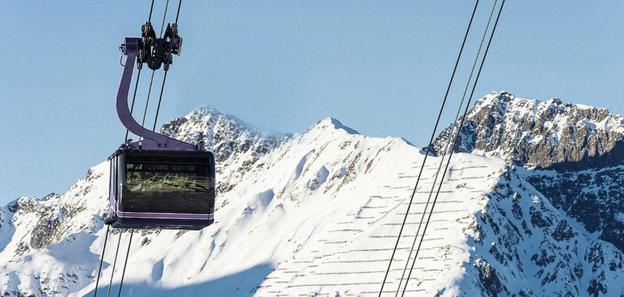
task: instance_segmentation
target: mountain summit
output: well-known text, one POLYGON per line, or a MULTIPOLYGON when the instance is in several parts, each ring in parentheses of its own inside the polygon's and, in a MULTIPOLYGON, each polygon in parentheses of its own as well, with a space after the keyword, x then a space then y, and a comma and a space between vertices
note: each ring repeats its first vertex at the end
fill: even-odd
POLYGON ((214 152, 216 163, 216 172, 219 177, 217 181, 217 190, 221 193, 225 193, 233 188, 250 168, 254 164, 261 158, 290 137, 290 135, 272 134, 261 131, 234 116, 222 113, 215 109, 205 107, 192 112, 182 117, 166 123, 161 128, 162 133, 189 143, 199 143, 206 150, 214 152))
MULTIPOLYGON (((323 119, 301 134, 291 135, 264 133, 236 118, 213 109, 201 109, 164 124, 161 131, 176 138, 198 144, 214 152, 217 160, 217 200, 214 224, 200 231, 144 230, 134 232, 123 290, 123 296, 233 296, 377 296, 424 156, 419 149, 399 138, 379 138, 362 135, 331 118, 323 119)), ((469 297, 528 296, 622 296, 624 291, 624 164, 614 156, 621 144, 622 119, 602 109, 564 103, 554 98, 543 102, 518 98, 500 91, 481 98, 468 116, 459 147, 451 162, 423 246, 406 289, 407 296, 469 297)), ((86 177, 62 194, 40 199, 23 197, 0 208, 0 290, 2 297, 86 296, 93 293, 105 231, 103 216, 107 206, 108 164, 104 162, 89 169, 86 177)), ((418 228, 419 220, 436 178, 436 168, 444 159, 429 155, 391 270, 383 296, 393 296, 399 283, 408 281, 402 271, 418 228)), ((113 265, 118 232, 111 233, 99 285, 105 290, 114 271, 113 292, 117 289, 123 256, 113 265)), ((439 136, 436 148, 448 140, 450 127, 439 136)), ((120 241, 125 248, 129 237, 125 234, 120 241)))
POLYGON ((358 134, 360 133, 351 128, 344 125, 338 120, 334 118, 328 117, 318 122, 311 128, 308 131, 316 129, 319 130, 324 130, 328 129, 335 130, 342 130, 350 134, 358 134))
MULTIPOLYGON (((557 98, 541 101, 520 98, 506 92, 493 92, 479 99, 467 115, 456 150, 457 151, 483 154, 505 158, 517 164, 532 167, 548 167, 577 169, 610 164, 624 160, 624 147, 621 142, 624 137, 624 116, 610 114, 607 109, 567 103, 557 98)), ((446 145, 451 130, 448 128, 441 133, 434 146, 438 152, 446 145)))

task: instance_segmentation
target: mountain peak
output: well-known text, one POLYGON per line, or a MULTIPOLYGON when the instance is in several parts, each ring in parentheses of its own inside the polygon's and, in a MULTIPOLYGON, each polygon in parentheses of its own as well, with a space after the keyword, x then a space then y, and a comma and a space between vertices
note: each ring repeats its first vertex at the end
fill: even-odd
MULTIPOLYGON (((491 93, 479 99, 467 115, 456 150, 466 152, 482 153, 512 160, 517 164, 533 167, 552 167, 577 168, 618 161, 624 157, 618 157, 616 152, 624 148, 620 148, 622 139, 624 139, 624 118, 619 115, 610 114, 608 109, 568 103, 558 98, 553 98, 542 101, 517 97, 505 91, 491 93)), ((434 145, 437 152, 441 150, 449 139, 450 127, 441 133, 434 145)))
POLYGON ((229 191, 240 179, 242 171, 246 170, 259 159, 288 138, 290 136, 277 133, 270 133, 259 130, 236 117, 219 111, 211 107, 204 107, 189 113, 183 117, 178 118, 164 124, 160 130, 164 133, 180 140, 198 145, 206 150, 214 153, 217 164, 216 169, 218 174, 221 178, 216 187, 220 193, 229 191))
POLYGON ((308 130, 325 130, 329 129, 336 130, 341 130, 345 131, 350 134, 360 134, 357 131, 343 124, 337 119, 331 117, 327 117, 319 121, 311 128, 308 130))
POLYGON ((203 122, 208 123, 227 122, 234 128, 247 131, 251 133, 258 134, 268 134, 249 124, 243 120, 233 115, 226 113, 220 111, 213 107, 201 107, 185 115, 183 118, 187 119, 195 123, 203 122))
POLYGON ((609 109, 602 107, 597 107, 581 104, 575 104, 564 101, 558 97, 554 97, 544 100, 529 99, 518 97, 506 91, 494 91, 477 100, 471 112, 472 113, 485 109, 494 110, 502 108, 506 109, 510 106, 514 108, 514 111, 522 111, 522 109, 533 112, 538 116, 542 116, 550 113, 566 115, 577 113, 581 116, 585 116, 595 120, 600 121, 609 116, 609 109))

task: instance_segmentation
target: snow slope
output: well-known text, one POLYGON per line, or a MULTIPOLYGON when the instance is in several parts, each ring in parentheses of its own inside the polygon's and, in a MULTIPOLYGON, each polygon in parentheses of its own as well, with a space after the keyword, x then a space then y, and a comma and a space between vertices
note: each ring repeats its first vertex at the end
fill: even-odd
MULTIPOLYGON (((218 198, 215 224, 200 231, 137 231, 134 235, 123 290, 124 296, 377 296, 423 156, 417 148, 398 138, 375 138, 362 135, 331 118, 324 119, 300 135, 275 135, 260 132, 239 120, 212 109, 201 109, 164 125, 162 131, 184 140, 202 143, 218 157, 218 198)), ((600 174, 587 171, 558 172, 514 163, 503 155, 459 153, 454 156, 419 257, 407 288, 408 296, 624 296, 621 232, 622 195, 606 189, 624 186, 624 181, 608 177, 621 168, 612 162, 600 174), (576 209, 584 206, 601 211, 602 220, 576 209), (574 192, 561 191, 561 186, 575 184, 574 192)), ((85 178, 61 195, 51 195, 43 199, 23 197, 0 209, 0 296, 80 296, 92 294, 105 232, 102 218, 106 207, 107 163, 90 168, 85 178)), ((394 295, 440 158, 430 156, 410 214, 383 296, 394 295)), ((117 231, 109 238, 100 290, 107 291, 118 235, 117 231)), ((111 290, 116 292, 124 256, 120 255, 111 290)), ((124 252, 129 236, 124 234, 120 241, 124 252)), ((503 141, 495 150, 502 151, 507 142, 503 141)), ((615 132, 623 127, 615 125, 608 128, 615 132)), ((524 104, 514 97, 509 103, 524 104)))

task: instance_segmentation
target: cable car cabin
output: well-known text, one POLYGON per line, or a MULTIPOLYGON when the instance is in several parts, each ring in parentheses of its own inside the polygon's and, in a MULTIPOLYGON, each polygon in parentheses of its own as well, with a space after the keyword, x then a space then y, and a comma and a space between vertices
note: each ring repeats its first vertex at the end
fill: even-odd
MULTIPOLYGON (((128 95, 136 60, 139 69, 145 61, 137 59, 137 55, 144 57, 146 46, 141 38, 126 37, 125 41, 121 48, 126 60, 116 99, 116 110, 120 120, 127 130, 140 138, 136 143, 128 139, 110 158, 109 211, 105 222, 115 228, 133 228, 146 229, 155 228, 178 229, 200 229, 214 223, 215 182, 215 161, 212 153, 199 150, 196 146, 147 129, 134 120, 128 104, 128 95)), ((167 49, 177 48, 179 53, 181 38, 173 38, 168 41, 167 49)))
POLYGON ((212 224, 214 219, 215 183, 215 166, 214 157, 211 152, 197 151, 177 151, 141 150, 122 147, 110 157, 110 168, 109 215, 106 222, 117 228, 128 228, 149 229, 153 228, 198 230, 212 224))

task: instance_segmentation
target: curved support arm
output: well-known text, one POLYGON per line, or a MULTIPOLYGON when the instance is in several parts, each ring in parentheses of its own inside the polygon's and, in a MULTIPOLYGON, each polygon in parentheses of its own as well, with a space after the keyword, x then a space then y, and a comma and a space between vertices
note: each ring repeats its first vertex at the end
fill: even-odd
POLYGON ((147 148, 180 150, 195 150, 195 146, 191 144, 174 139, 162 134, 160 134, 145 128, 136 122, 131 113, 128 106, 128 96, 134 67, 139 47, 140 38, 131 38, 127 37, 122 47, 123 54, 127 56, 122 77, 117 94, 116 103, 116 108, 118 116, 123 125, 131 132, 147 140, 153 141, 154 143, 138 144, 147 148))

